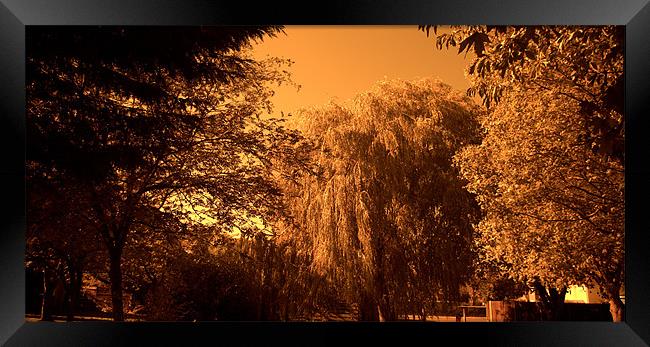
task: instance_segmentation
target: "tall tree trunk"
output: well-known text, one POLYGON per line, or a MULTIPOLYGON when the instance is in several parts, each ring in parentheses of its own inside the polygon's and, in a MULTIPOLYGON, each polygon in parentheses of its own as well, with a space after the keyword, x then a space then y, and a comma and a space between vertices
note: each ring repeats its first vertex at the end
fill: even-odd
POLYGON ((75 310, 75 312, 79 312, 80 308, 81 295, 81 291, 83 284, 83 270, 79 269, 77 271, 76 281, 73 287, 74 291, 73 290, 74 295, 73 297, 75 301, 73 306, 75 310))
POLYGON ((65 285, 64 294, 64 304, 66 316, 66 321, 72 321, 74 317, 74 315, 72 305, 72 301, 71 284, 66 283, 65 285))
POLYGON ((111 286, 112 309, 113 321, 124 321, 122 289, 121 255, 122 249, 118 247, 111 247, 109 250, 110 265, 109 274, 111 286))
POLYGON ((289 321, 290 313, 289 315, 290 309, 290 303, 285 298, 284 302, 284 306, 283 319, 285 322, 288 321, 289 321))
POLYGON ((43 270, 43 288, 41 308, 41 315, 40 320, 51 320, 51 311, 50 307, 51 295, 54 286, 48 283, 49 279, 49 274, 47 270, 43 270))
POLYGON ((258 288, 257 309, 257 320, 260 321, 266 320, 265 313, 265 303, 266 305, 265 299, 266 299, 264 282, 265 284, 265 272, 263 267, 260 271, 260 283, 258 288))
POLYGON ((73 301, 74 301, 73 297, 74 287, 76 280, 76 271, 74 271, 68 262, 67 269, 69 281, 64 280, 65 286, 65 297, 67 321, 72 321, 74 317, 74 310, 75 312, 73 301))
POLYGON ((378 316, 379 322, 391 321, 395 320, 395 315, 391 305, 390 298, 388 293, 384 269, 386 268, 385 263, 383 242, 378 241, 377 253, 377 257, 379 260, 377 263, 377 268, 374 270, 373 283, 375 287, 374 293, 375 293, 378 316))
POLYGON ((67 320, 73 320, 75 315, 79 310, 79 305, 81 294, 81 289, 83 272, 71 266, 68 271, 69 272, 70 282, 67 287, 68 293, 68 307, 67 320))

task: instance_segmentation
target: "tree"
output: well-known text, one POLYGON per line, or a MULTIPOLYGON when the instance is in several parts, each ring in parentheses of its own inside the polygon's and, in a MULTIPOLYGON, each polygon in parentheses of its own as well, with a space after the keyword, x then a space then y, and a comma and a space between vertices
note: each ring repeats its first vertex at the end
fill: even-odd
POLYGON ((101 242, 96 233, 92 232, 95 224, 93 220, 88 220, 87 215, 89 208, 87 194, 75 189, 75 185, 49 179, 42 175, 42 168, 33 164, 28 171, 30 175, 27 180, 27 202, 26 267, 43 272, 44 288, 41 313, 43 319, 48 319, 52 312, 50 302, 52 298, 51 293, 57 282, 63 283, 67 317, 70 321, 78 310, 81 296, 82 278, 84 272, 94 261, 101 249, 101 242))
MULTIPOLYGON (((510 238, 495 226, 486 226, 500 218, 499 228, 519 229, 524 240, 537 240, 520 244, 531 258, 541 257, 554 265, 552 270, 538 263, 541 278, 529 272, 531 283, 542 295, 563 301, 563 291, 551 288, 547 294, 542 285, 549 272, 555 271, 556 286, 587 276, 593 279, 610 298, 613 320, 621 320, 622 304, 618 295, 623 273, 623 201, 624 129, 623 106, 624 74, 623 66, 624 42, 624 28, 619 26, 577 27, 553 26, 455 26, 450 33, 438 35, 435 43, 439 49, 459 46, 459 53, 474 51, 474 55, 467 71, 472 82, 468 95, 479 95, 492 114, 483 124, 488 134, 482 146, 470 149, 459 159, 475 189, 484 186, 482 206, 500 217, 485 217, 481 228, 485 235, 490 227, 494 238, 510 238), (513 161, 503 165, 523 165, 536 174, 546 174, 531 180, 526 171, 520 171, 518 167, 495 166, 484 158, 509 157, 513 161), (508 186, 520 196, 509 195, 520 207, 504 205, 501 189, 508 186), (575 236, 562 247, 554 237, 576 227, 575 236), (579 268, 580 260, 567 261, 562 255, 572 254, 571 259, 588 259, 600 270, 579 268), (546 147, 554 149, 532 160, 529 154, 546 147), (554 114, 551 118, 555 123, 543 122, 540 118, 542 114, 554 114), (535 179, 546 191, 537 186, 535 196, 529 189, 535 179), (589 239, 583 231, 590 229, 581 223, 590 225, 594 237, 589 239), (596 250, 606 255, 595 262, 592 258, 596 250), (592 245, 583 249, 581 256, 577 242, 592 245), (530 142, 537 142, 535 149, 524 150, 530 142), (519 214, 524 212, 530 215, 525 222, 519 214), (476 167, 475 162, 490 164, 483 168, 476 167), (536 199, 545 203, 528 205, 536 199), (566 248, 563 252, 548 244, 566 248), (612 250, 604 250, 602 245, 610 245, 612 250), (502 142, 496 146, 485 141, 502 142), (568 163, 569 158, 576 159, 577 163, 568 163), (568 119, 557 119, 558 114, 568 119), (557 106, 565 103, 565 109, 557 106)), ((428 35, 431 28, 436 32, 436 26, 419 26, 428 35)), ((511 261, 510 266, 522 266, 525 260, 511 261)), ((483 244, 490 247, 499 241, 493 240, 483 244)), ((525 272, 532 269, 527 266, 516 270, 525 272)), ((513 244, 521 241, 512 239, 513 244)))
POLYGON ((153 208, 141 208, 137 213, 129 241, 125 246, 123 252, 123 288, 125 292, 131 294, 131 310, 135 310, 140 306, 148 318, 156 314, 150 313, 158 309, 173 309, 165 306, 170 303, 157 302, 151 303, 150 299, 151 295, 161 284, 169 274, 169 269, 174 265, 185 263, 180 261, 174 263, 174 259, 195 257, 197 262, 204 255, 188 254, 187 249, 194 243, 199 243, 211 244, 211 237, 207 235, 209 231, 197 226, 189 226, 181 222, 174 213, 160 211, 153 208))
POLYGON ((122 263, 124 247, 137 229, 138 211, 152 208, 175 214, 183 223, 206 223, 214 225, 216 230, 228 230, 250 216, 263 216, 271 213, 281 202, 279 192, 270 178, 273 159, 290 158, 298 135, 285 129, 279 119, 260 117, 271 110, 269 84, 288 82, 288 74, 280 69, 286 62, 276 59, 255 62, 243 50, 254 40, 278 33, 279 27, 179 28, 118 27, 62 28, 37 27, 27 30, 27 160, 46 167, 46 177, 73 177, 78 189, 90 195, 91 216, 108 252, 114 320, 123 320, 122 281, 122 263))
MULTIPOLYGON (((550 90, 578 102, 579 110, 573 116, 582 118, 583 128, 582 134, 595 152, 613 157, 624 165, 624 79, 623 58, 625 50, 624 40, 625 32, 622 26, 453 26, 451 32, 436 36, 436 46, 440 48, 458 47, 458 53, 474 52, 468 71, 473 83, 468 91, 470 95, 478 94, 488 107, 500 101, 504 92, 513 85, 520 84, 534 85, 541 90, 550 90)), ((418 27, 429 35, 431 28, 437 33, 436 26, 427 25, 418 27)))
POLYGON ((464 145, 478 141, 477 107, 471 101, 440 82, 425 80, 420 82, 384 81, 371 91, 359 95, 351 106, 330 105, 304 110, 297 118, 297 126, 316 146, 314 161, 319 164, 320 171, 317 176, 305 176, 303 180, 285 187, 297 229, 292 233, 301 257, 308 260, 312 271, 323 276, 341 291, 344 298, 359 305, 362 320, 395 320, 399 312, 416 309, 418 313, 435 310, 436 300, 453 300, 457 297, 460 284, 466 280, 473 255, 469 248, 473 238, 471 225, 477 218, 478 207, 470 194, 465 191, 451 160, 454 153, 464 145))
POLYGON ((499 301, 516 299, 525 295, 530 291, 527 283, 512 277, 509 273, 504 273, 503 268, 508 268, 509 264, 500 264, 496 262, 485 259, 485 255, 480 247, 476 253, 479 253, 474 266, 474 275, 470 281, 469 285, 472 290, 472 298, 474 302, 487 303, 487 301, 499 301))
POLYGON ((258 284, 253 274, 236 253, 221 248, 218 253, 208 252, 197 253, 198 249, 194 248, 191 252, 180 252, 169 258, 165 264, 155 285, 150 288, 146 295, 146 310, 147 318, 151 320, 180 320, 184 321, 227 320, 258 320, 257 314, 258 304, 258 284))
POLYGON ((624 169, 617 159, 594 153, 582 135, 586 120, 573 116, 581 111, 579 103, 571 98, 560 95, 553 91, 541 91, 534 86, 530 88, 519 87, 508 92, 494 109, 482 117, 482 125, 487 131, 482 143, 463 149, 455 158, 468 182, 468 190, 476 194, 485 216, 478 225, 478 242, 488 262, 500 264, 502 270, 520 281, 529 281, 541 297, 549 296, 549 304, 554 296, 562 303, 567 285, 595 282, 610 301, 612 315, 615 321, 622 320, 622 303, 618 295, 624 276, 624 169), (542 286, 549 288, 547 293, 542 286))

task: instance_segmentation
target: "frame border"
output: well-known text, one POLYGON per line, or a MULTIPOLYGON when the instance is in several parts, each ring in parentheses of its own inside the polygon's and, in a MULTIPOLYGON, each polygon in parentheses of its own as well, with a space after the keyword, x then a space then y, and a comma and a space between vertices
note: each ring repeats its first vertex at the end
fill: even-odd
POLYGON ((72 345, 89 346, 133 344, 176 345, 199 339, 214 342, 227 338, 240 344, 267 343, 326 345, 340 343, 346 336, 362 338, 368 342, 401 343, 419 340, 437 342, 443 336, 451 341, 493 345, 622 345, 647 346, 650 342, 650 265, 646 250, 650 244, 646 231, 649 225, 644 205, 650 193, 650 162, 645 159, 650 144, 644 130, 649 129, 650 99, 650 5, 647 0, 548 0, 540 2, 508 0, 470 1, 383 0, 333 1, 321 3, 292 4, 267 2, 254 5, 242 2, 194 0, 186 1, 162 0, 120 1, 78 0, 58 1, 36 0, 0 0, 0 112, 0 146, 3 150, 0 162, 0 186, 3 194, 0 224, 0 342, 13 346, 72 345), (589 25, 612 24, 626 26, 626 279, 626 323, 586 322, 449 323, 335 323, 217 322, 183 323, 179 322, 115 323, 111 322, 25 323, 24 315, 25 185, 25 25, 137 25, 338 24, 406 24, 414 26, 427 23, 446 24, 574 24, 589 25))

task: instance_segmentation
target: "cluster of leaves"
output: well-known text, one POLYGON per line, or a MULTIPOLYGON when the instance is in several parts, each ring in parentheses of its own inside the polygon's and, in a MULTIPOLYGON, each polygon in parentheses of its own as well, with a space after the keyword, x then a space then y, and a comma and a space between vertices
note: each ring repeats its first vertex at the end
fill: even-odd
MULTIPOLYGON (((623 117, 624 77, 623 55, 625 51, 624 40, 624 27, 618 26, 453 26, 451 32, 441 34, 436 37, 437 48, 458 47, 459 54, 473 50, 474 54, 467 71, 473 82, 468 95, 479 95, 488 108, 500 101, 504 93, 514 84, 532 84, 541 90, 548 90, 576 101, 580 107, 577 115, 584 118, 583 135, 595 151, 618 159, 622 164, 624 160, 624 121, 623 117)), ((426 25, 419 28, 429 34, 431 28, 437 34, 437 26, 426 25)))
POLYGON ((86 231, 94 227, 94 221, 87 218, 86 213, 89 208, 87 201, 87 196, 71 187, 65 187, 51 182, 43 177, 33 176, 27 183, 27 205, 28 227, 26 232, 27 248, 27 265, 36 269, 46 268, 48 262, 79 263, 79 267, 101 247, 98 236, 86 231))
MULTIPOLYGON (((504 272, 504 270, 510 267, 506 264, 500 264, 495 261, 488 261, 484 250, 480 247, 476 247, 477 256, 473 265, 474 272, 468 284, 470 291, 470 296, 472 303, 476 305, 485 304, 489 301, 498 301, 518 299, 530 292, 530 288, 526 282, 520 280, 515 276, 511 276, 509 272, 504 272)), ((475 246, 480 246, 479 242, 475 240, 475 246)))

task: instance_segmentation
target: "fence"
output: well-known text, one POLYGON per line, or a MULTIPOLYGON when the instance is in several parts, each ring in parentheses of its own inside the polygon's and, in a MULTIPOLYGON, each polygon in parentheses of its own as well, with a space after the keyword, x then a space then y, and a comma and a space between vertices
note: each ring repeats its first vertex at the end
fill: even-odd
MULTIPOLYGON (((489 301, 487 305, 486 313, 488 321, 493 322, 522 321, 539 321, 543 320, 541 303, 536 302, 504 301, 489 301)), ((613 321, 609 311, 609 307, 608 303, 600 304, 568 303, 564 303, 561 314, 561 320, 568 321, 613 321)))

